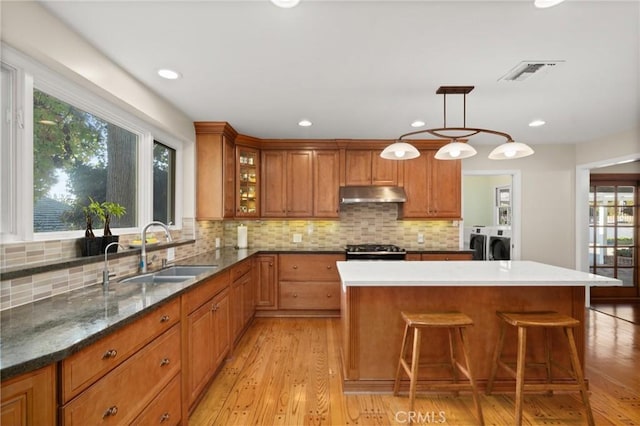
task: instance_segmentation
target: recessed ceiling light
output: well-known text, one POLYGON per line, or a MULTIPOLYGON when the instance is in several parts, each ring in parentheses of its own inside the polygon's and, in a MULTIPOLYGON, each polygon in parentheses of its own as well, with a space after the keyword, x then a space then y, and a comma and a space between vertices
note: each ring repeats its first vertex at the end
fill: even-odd
POLYGON ((164 77, 162 78, 173 80, 177 79, 181 77, 181 74, 173 70, 169 69, 159 69, 157 72, 159 76, 164 77))
POLYGON ((283 8, 291 8, 297 6, 300 1, 301 0, 271 0, 272 3, 277 6, 283 8))
POLYGON ((411 123, 411 126, 415 128, 420 127, 426 126, 424 125, 426 124, 425 122, 420 120, 416 120, 411 123))
POLYGON ((535 7, 540 8, 547 8, 555 6, 563 2, 565 0, 535 0, 534 3, 535 7))
POLYGON ((530 122, 529 125, 531 127, 539 127, 544 125, 547 123, 543 120, 538 119, 530 122))
POLYGON ((312 122, 306 119, 304 119, 298 122, 298 124, 299 126, 304 127, 308 127, 312 125, 312 122))

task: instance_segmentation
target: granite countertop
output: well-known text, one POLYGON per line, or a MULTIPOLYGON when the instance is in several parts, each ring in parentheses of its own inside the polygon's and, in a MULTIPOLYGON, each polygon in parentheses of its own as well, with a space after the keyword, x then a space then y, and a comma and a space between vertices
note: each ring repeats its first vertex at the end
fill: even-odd
MULTIPOLYGON (((313 248, 281 248, 269 247, 242 249, 224 248, 178 261, 177 265, 217 265, 215 272, 205 273, 181 283, 165 283, 154 285, 134 283, 120 284, 121 277, 112 281, 109 292, 105 294, 100 284, 95 285, 17 307, 0 312, 0 381, 60 361, 90 344, 169 302, 203 280, 216 274, 257 253, 290 254, 318 253, 335 254, 344 254, 344 248, 329 247, 313 248)), ((426 249, 412 252, 432 253, 453 252, 457 251, 430 250, 426 249)))
POLYGON ((423 262, 401 261, 371 262, 337 262, 338 270, 344 287, 355 286, 515 286, 617 286, 623 285, 620 280, 531 261, 433 261, 423 262))
POLYGON ((110 290, 106 295, 100 284, 77 290, 0 312, 0 380, 5 380, 16 375, 37 369, 63 359, 96 341, 106 335, 167 303, 204 279, 215 275, 258 252, 252 249, 237 250, 229 248, 196 256, 176 263, 182 265, 217 265, 215 272, 206 273, 180 283, 164 283, 156 285, 133 283, 121 284, 116 280, 111 282, 110 290))

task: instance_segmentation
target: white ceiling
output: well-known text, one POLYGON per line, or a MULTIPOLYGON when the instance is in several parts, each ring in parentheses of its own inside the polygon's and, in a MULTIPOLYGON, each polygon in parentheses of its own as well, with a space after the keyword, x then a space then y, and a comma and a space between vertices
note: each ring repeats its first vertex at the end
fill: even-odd
MULTIPOLYGON (((43 2, 46 7, 132 75, 179 108, 194 121, 228 121, 240 133, 263 138, 393 138, 414 130, 409 124, 416 119, 426 120, 428 128, 443 126, 443 97, 434 93, 440 85, 473 85, 476 89, 467 96, 467 126, 488 128, 509 133, 518 141, 529 143, 577 143, 601 138, 634 128, 640 121, 640 1, 568 1, 551 9, 535 9, 531 0, 489 2, 483 1, 350 1, 304 0, 294 9, 279 9, 266 0, 244 1, 57 1, 43 2), (506 82, 497 80, 523 60, 564 60, 562 64, 522 82, 506 82), (155 71, 163 66, 178 70, 184 77, 176 81, 162 80, 155 71), (529 129, 528 122, 541 117, 548 125, 529 129), (309 128, 301 128, 296 123, 304 117, 315 123, 309 128)), ((461 126, 462 96, 447 96, 447 125, 461 126)))

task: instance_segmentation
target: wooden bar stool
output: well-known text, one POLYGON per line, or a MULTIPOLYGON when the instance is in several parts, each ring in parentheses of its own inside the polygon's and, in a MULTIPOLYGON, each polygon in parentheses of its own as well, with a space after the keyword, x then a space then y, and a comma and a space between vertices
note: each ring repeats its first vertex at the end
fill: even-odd
POLYGON ((471 371, 469 350, 465 333, 465 327, 473 325, 473 321, 467 315, 457 312, 410 313, 400 312, 405 322, 405 327, 400 355, 394 385, 394 395, 398 395, 401 375, 403 368, 410 379, 409 399, 410 397, 409 412, 413 411, 418 378, 419 367, 444 365, 442 363, 430 362, 420 363, 421 332, 425 328, 444 328, 448 329, 450 359, 446 365, 452 369, 453 383, 433 383, 425 385, 427 390, 450 390, 456 393, 462 389, 468 389, 472 391, 477 416, 480 424, 484 424, 483 416, 476 384, 471 371), (455 331, 458 332, 465 361, 466 367, 461 365, 455 358, 455 331), (411 365, 405 360, 408 335, 411 328, 414 334, 411 365), (468 379, 469 383, 458 383, 457 373, 459 369, 468 379))
POLYGON ((522 425, 522 408, 523 394, 525 390, 554 392, 552 391, 580 391, 586 410, 588 425, 595 425, 589 401, 586 387, 573 332, 573 328, 579 325, 579 321, 569 316, 549 311, 543 312, 497 312, 497 316, 502 320, 497 346, 494 354, 492 368, 486 390, 487 395, 491 393, 496 373, 499 366, 506 370, 516 381, 515 407, 516 425, 522 425), (542 327, 545 333, 545 358, 544 363, 526 363, 526 348, 527 328, 542 327), (571 364, 571 369, 557 364, 553 361, 551 354, 549 328, 562 328, 567 339, 571 364), (516 365, 516 369, 501 359, 507 324, 518 328, 518 343, 516 365), (524 383, 525 366, 543 366, 546 370, 546 383, 524 383), (553 383, 551 375, 552 365, 569 373, 575 381, 574 383, 553 383))

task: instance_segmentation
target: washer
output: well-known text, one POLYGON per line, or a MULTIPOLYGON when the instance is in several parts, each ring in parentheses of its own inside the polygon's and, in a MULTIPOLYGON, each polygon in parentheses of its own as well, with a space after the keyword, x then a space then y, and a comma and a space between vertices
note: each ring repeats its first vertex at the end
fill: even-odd
POLYGON ((469 243, 468 249, 474 251, 473 256, 473 260, 487 260, 488 258, 489 229, 481 226, 477 226, 472 228, 469 237, 469 243))
POLYGON ((496 227, 490 234, 488 244, 488 260, 511 260, 511 229, 509 228, 496 227))

